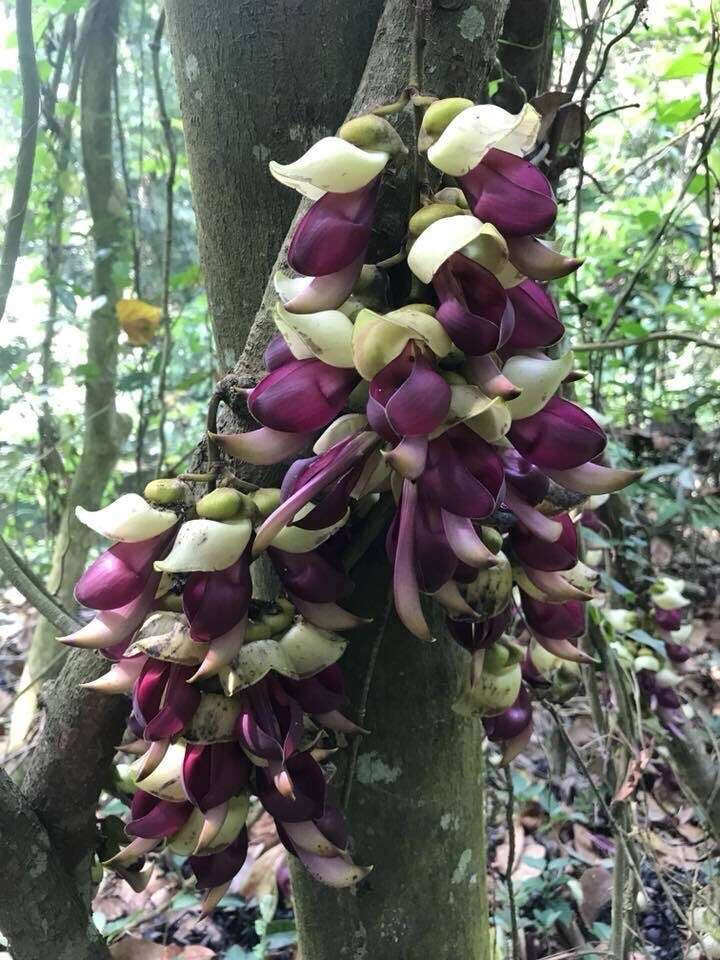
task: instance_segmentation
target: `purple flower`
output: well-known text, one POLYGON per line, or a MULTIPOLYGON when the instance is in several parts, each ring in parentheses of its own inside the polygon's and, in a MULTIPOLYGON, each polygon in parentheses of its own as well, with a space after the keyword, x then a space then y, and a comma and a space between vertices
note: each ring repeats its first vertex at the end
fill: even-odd
POLYGON ((196 641, 206 643, 221 637, 246 616, 252 592, 247 550, 236 563, 221 571, 193 573, 189 576, 183 591, 183 609, 190 625, 190 635, 196 641))
POLYGON ((487 736, 492 742, 500 742, 512 740, 525 730, 528 725, 532 723, 532 703, 526 687, 522 686, 514 704, 496 716, 483 718, 483 722, 487 736))
POLYGON ((448 619, 448 625, 450 633, 457 643, 472 653, 489 648, 496 642, 508 628, 510 623, 512 608, 510 604, 502 612, 482 622, 463 621, 448 619))
POLYGON ((461 186, 468 199, 472 213, 482 221, 491 223, 505 235, 518 236, 544 233, 552 227, 557 214, 557 207, 550 183, 535 165, 513 154, 493 148, 486 153, 481 162, 468 173, 458 178, 461 186))
POLYGON ((233 742, 218 742, 206 744, 187 744, 183 761, 182 772, 183 789, 189 801, 205 813, 245 790, 249 779, 251 764, 237 743, 233 742))
POLYGON ((187 682, 194 672, 195 668, 148 658, 134 689, 134 715, 144 728, 145 740, 160 740, 169 739, 181 733, 192 719, 200 702, 201 694, 197 688, 187 682))
POLYGON ((258 798, 268 813, 278 821, 295 822, 319 819, 324 814, 326 795, 326 782, 321 767, 308 751, 291 756, 283 766, 272 762, 266 767, 256 767, 256 790, 258 798))
POLYGON ((401 354, 383 368, 370 382, 367 415, 371 426, 384 440, 395 441, 399 438, 424 437, 431 433, 443 423, 449 411, 451 393, 449 385, 435 369, 433 363, 412 340, 401 354))
POLYGON ((562 533, 558 539, 551 543, 541 539, 519 524, 512 529, 510 536, 510 543, 515 554, 523 565, 542 571, 559 571, 572 569, 577 564, 577 535, 575 525, 566 513, 552 518, 562 526, 562 533))
POLYGON ((75 586, 75 599, 83 606, 101 610, 109 610, 124 606, 137 598, 142 592, 153 571, 153 563, 162 553, 170 537, 166 533, 147 540, 135 542, 120 542, 104 552, 87 568, 75 586))
POLYGON ((606 437, 603 431, 591 417, 575 404, 554 396, 539 413, 513 422, 507 437, 519 453, 541 469, 547 468, 561 470, 574 468, 593 460, 601 454, 605 447, 606 437))
POLYGON ((512 333, 514 322, 514 309, 501 285, 492 273, 473 260, 460 253, 453 253, 442 265, 433 278, 433 285, 440 302, 436 316, 453 342, 464 352, 471 356, 485 354, 497 349, 507 342, 512 333))
POLYGON ((290 553, 270 547, 267 552, 284 587, 291 593, 311 603, 323 603, 334 602, 345 597, 352 591, 353 585, 352 580, 328 554, 326 549, 327 543, 313 551, 300 554, 290 553))
POLYGON ((504 487, 504 472, 502 462, 495 448, 483 440, 468 428, 462 425, 457 425, 429 443, 426 469, 417 483, 426 501, 456 516, 480 519, 489 516, 495 509, 504 487))
POLYGON ((192 803, 183 801, 179 802, 160 799, 139 789, 133 795, 129 822, 125 826, 126 832, 131 836, 145 838, 165 838, 173 835, 184 825, 192 812, 192 803))
POLYGON ((668 659, 675 663, 685 663, 692 655, 690 648, 684 644, 679 644, 668 641, 665 646, 668 659))
POLYGON ((319 277, 339 272, 363 255, 369 242, 380 180, 376 178, 363 187, 350 193, 327 193, 312 205, 302 218, 294 233, 288 253, 288 263, 296 272, 309 276, 319 277))
POLYGON ((355 369, 334 367, 318 359, 297 360, 293 359, 275 368, 262 379, 248 396, 248 409, 255 419, 265 426, 285 433, 302 433, 318 430, 324 427, 341 412, 359 379, 355 369))
POLYGON ((656 624, 661 629, 669 631, 678 630, 682 624, 682 613, 681 609, 665 610, 657 606, 653 605, 652 614, 656 624))
POLYGON ((555 304, 545 290, 533 280, 525 279, 523 282, 506 290, 506 294, 515 311, 515 323, 511 334, 504 346, 505 351, 515 351, 547 347, 558 342, 564 334, 565 329, 559 318, 555 304))
POLYGON ((521 590, 522 613, 528 628, 539 643, 552 654, 558 657, 576 662, 589 662, 593 659, 579 649, 572 641, 576 640, 584 633, 585 625, 584 604, 578 600, 570 600, 560 603, 552 603, 534 599, 521 590))
POLYGON ((233 842, 219 852, 207 856, 197 855, 188 857, 188 863, 196 878, 198 887, 202 889, 211 889, 224 886, 238 873, 247 857, 248 841, 247 829, 243 828, 233 842))
POLYGON ((236 731, 238 737, 251 753, 265 760, 278 762, 284 768, 286 761, 298 752, 303 736, 303 712, 301 707, 287 692, 275 677, 271 675, 247 689, 246 700, 238 717, 236 731))

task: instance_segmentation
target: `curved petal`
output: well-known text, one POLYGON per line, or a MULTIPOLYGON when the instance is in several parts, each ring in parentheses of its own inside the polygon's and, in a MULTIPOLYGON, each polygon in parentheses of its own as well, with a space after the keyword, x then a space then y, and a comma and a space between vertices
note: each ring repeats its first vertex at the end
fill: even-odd
POLYGON ((536 414, 521 420, 514 420, 507 437, 520 454, 542 469, 569 470, 596 458, 602 453, 606 444, 606 436, 596 422, 578 406, 555 396, 536 414))
POLYGON ((494 225, 506 236, 522 236, 545 233, 553 226, 557 213, 557 207, 550 182, 534 164, 499 149, 490 149, 481 162, 459 180, 475 216, 494 225))
POLYGON ((448 258, 487 231, 486 225, 476 218, 468 215, 458 215, 437 220, 425 229, 415 242, 409 252, 407 262, 410 269, 423 283, 430 283, 440 267, 448 258))
POLYGON ((478 355, 488 353, 504 343, 511 334, 514 315, 504 290, 491 272, 472 259, 460 253, 455 253, 445 261, 435 275, 433 284, 440 301, 436 316, 452 341, 464 352, 471 355, 478 355))
POLYGON ((252 526, 249 520, 242 519, 233 521, 220 522, 203 518, 187 521, 182 525, 171 550, 166 557, 155 562, 154 566, 157 571, 172 573, 221 571, 236 563, 246 548, 252 532, 252 526))
POLYGON ((408 630, 417 638, 429 641, 432 637, 423 613, 415 570, 415 520, 417 508, 418 490, 411 480, 404 480, 398 531, 398 540, 393 572, 393 590, 397 615, 408 630))
POLYGON ((542 287, 533 280, 525 279, 520 283, 507 289, 507 295, 515 310, 515 324, 511 335, 506 345, 507 349, 520 350, 547 347, 556 343, 564 336, 565 329, 559 318, 554 302, 542 287))
POLYGON ((369 183, 383 170, 389 159, 388 153, 364 150, 338 137, 325 137, 315 143, 300 158, 289 164, 281 164, 271 160, 268 166, 273 177, 281 183, 294 189, 313 200, 317 199, 325 193, 346 193, 355 191, 369 183))
POLYGON ((507 402, 513 420, 519 420, 533 415, 541 410, 553 396, 572 368, 574 357, 572 350, 557 359, 551 359, 545 355, 535 356, 520 355, 509 357, 503 368, 503 373, 522 390, 521 395, 507 402))
POLYGON ((548 245, 532 236, 509 237, 507 241, 510 261, 521 273, 534 280, 543 281, 548 281, 566 276, 578 269, 584 261, 580 259, 566 257, 548 245))
POLYGON ((584 604, 576 599, 558 604, 537 600, 522 591, 521 596, 523 615, 530 629, 541 637, 553 639, 575 639, 581 636, 585 629, 585 619, 584 604))
POLYGON ((490 566, 496 565, 498 561, 494 554, 487 548, 478 535, 471 520, 465 517, 459 517, 442 509, 442 519, 445 533, 451 548, 459 560, 473 567, 490 566))
POLYGON ((431 433, 443 423, 448 413, 451 395, 450 387, 443 377, 432 368, 428 362, 418 356, 411 366, 409 376, 393 393, 385 405, 385 412, 390 426, 400 437, 424 437, 431 433))
POLYGON ((286 309, 293 313, 313 313, 319 311, 336 309, 345 302, 352 292, 363 267, 364 251, 343 268, 333 273, 322 276, 302 276, 295 278, 288 277, 281 272, 276 273, 273 280, 275 289, 286 309))
POLYGON ((497 147, 517 155, 528 152, 536 142, 540 127, 540 116, 528 103, 519 114, 514 115, 493 104, 481 104, 464 110, 451 121, 438 139, 428 150, 428 158, 435 167, 447 174, 458 177, 465 175, 479 163, 491 148, 497 147))
POLYGON ((288 263, 293 270, 307 276, 322 277, 343 271, 364 255, 370 236, 379 186, 379 178, 359 189, 349 192, 329 192, 314 203, 301 219, 294 232, 287 254, 288 263))
POLYGON ((102 536, 124 542, 133 543, 153 538, 169 530, 178 522, 178 518, 174 512, 158 508, 150 504, 142 497, 137 494, 126 494, 99 510, 90 511, 80 506, 75 507, 75 515, 80 522, 102 536))
POLYGON ((284 432, 307 432, 323 428, 341 411, 358 380, 356 370, 333 367, 317 359, 307 360, 294 360, 271 371, 248 395, 248 408, 253 417, 265 426, 284 432))
POLYGON ((300 453, 311 441, 313 433, 290 433, 274 430, 268 427, 263 427, 259 429, 238 434, 212 434, 222 448, 234 458, 256 465, 269 465, 281 462, 300 453))
POLYGON ((612 493, 622 489, 642 476, 643 470, 615 469, 609 468, 593 462, 586 462, 574 468, 563 470, 548 468, 546 473, 560 485, 576 492, 591 495, 612 493))
POLYGON ((101 554, 85 571, 76 584, 74 592, 76 600, 83 606, 95 609, 115 609, 129 603, 141 594, 152 571, 154 560, 159 556, 167 541, 167 536, 162 534, 151 539, 134 543, 120 542, 101 554))
POLYGON ((561 524, 562 530, 560 536, 552 542, 538 537, 525 527, 517 526, 511 530, 510 541, 515 554, 524 565, 542 571, 559 571, 572 569, 577 563, 578 544, 575 524, 567 514, 562 514, 552 518, 552 522, 561 524))
POLYGON ((334 367, 348 368, 353 366, 352 338, 353 334, 353 325, 346 315, 338 310, 324 310, 312 313, 291 313, 279 303, 276 305, 275 324, 288 343, 296 359, 306 359, 313 356, 334 367))

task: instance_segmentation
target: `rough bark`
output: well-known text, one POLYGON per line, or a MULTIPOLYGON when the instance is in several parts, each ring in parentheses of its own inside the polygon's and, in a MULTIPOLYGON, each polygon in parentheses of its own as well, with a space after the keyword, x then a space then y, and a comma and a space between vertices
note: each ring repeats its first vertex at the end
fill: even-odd
POLYGON ((167 16, 194 195, 201 261, 204 270, 221 370, 230 370, 238 358, 261 297, 267 275, 297 205, 290 191, 278 190, 266 171, 270 157, 286 162, 304 151, 316 140, 333 132, 342 120, 364 66, 382 0, 366 0, 360 7, 345 0, 273 0, 272 4, 250 0, 168 0, 167 16))
POLYGON ((544 91, 549 83, 553 49, 552 39, 558 12, 558 0, 510 0, 505 17, 498 57, 506 77, 511 83, 505 83, 496 100, 509 110, 519 110, 525 101, 544 91))
POLYGON ((46 830, 53 847, 68 874, 74 875, 78 888, 90 900, 90 867, 96 844, 96 809, 101 788, 107 786, 115 745, 121 740, 130 704, 125 696, 110 697, 82 689, 80 685, 107 672, 108 664, 99 654, 83 651, 72 651, 60 675, 46 696, 46 713, 42 736, 31 758, 21 789, 46 830))
MULTIPOLYGON (((368 720, 374 732, 362 745, 351 797, 350 814, 358 862, 375 861, 375 872, 353 894, 327 891, 296 870, 295 894, 303 960, 411 958, 421 954, 439 960, 463 956, 485 960, 488 954, 482 759, 479 728, 452 715, 449 703, 459 681, 461 654, 444 641, 425 647, 392 621, 380 648, 368 706, 368 720)), ((426 88, 440 95, 462 94, 480 99, 494 54, 506 4, 486 0, 456 9, 433 8, 428 28, 426 88)), ((387 0, 368 63, 350 111, 351 115, 393 98, 406 86, 414 4, 407 0, 387 0)), ((238 171, 236 156, 223 140, 207 143, 211 99, 203 93, 204 71, 197 71, 194 88, 206 110, 201 114, 195 106, 183 116, 198 219, 207 238, 216 202, 204 208, 204 187, 197 182, 198 160, 193 154, 213 149, 216 167, 238 171)), ((187 52, 204 41, 208 20, 180 0, 168 3, 168 19, 182 103, 187 52)), ((261 351, 274 329, 269 311, 275 298, 269 285, 236 369, 241 378, 254 379, 262 367, 261 351)), ((403 234, 402 219, 407 215, 406 175, 384 190, 381 207, 391 215, 379 217, 377 247, 397 249, 403 234)), ((387 594, 389 573, 377 557, 358 573, 355 597, 363 610, 381 611, 387 594)), ((355 636, 343 661, 352 702, 360 702, 374 628, 355 636)), ((235 249, 215 258, 206 243, 204 267, 208 287, 218 295, 234 287, 235 249)), ((258 107, 224 83, 219 115, 258 107)), ((218 339, 238 335, 237 317, 215 310, 218 339)), ((253 206, 245 223, 247 236, 256 237, 257 224, 268 216, 267 206, 253 206)), ((221 226, 239 214, 234 197, 224 193, 221 226)), ((254 119, 242 113, 242 130, 253 130, 254 119)), ((215 42, 231 48, 232 36, 213 37, 215 42)), ((289 111, 292 122, 301 106, 294 97, 289 111)), ((226 429, 236 429, 239 421, 228 415, 226 429)), ((293 41, 301 43, 295 24, 290 27, 293 41)), ((323 82, 333 85, 335 78, 326 72, 323 82)), ((294 142, 292 155, 299 153, 302 145, 294 142)), ((324 50, 335 45, 325 36, 324 50)), ((216 5, 224 17, 227 5, 216 5)), ((277 131, 289 139, 289 128, 277 131)))
POLYGON ((14 960, 107 960, 109 953, 104 941, 91 922, 87 909, 68 876, 42 825, 26 800, 4 771, 0 770, 0 830, 3 867, 0 871, 0 928, 8 941, 14 960))
MULTIPOLYGON (((94 535, 75 519, 75 506, 81 504, 91 509, 98 506, 129 429, 128 418, 117 414, 115 406, 118 342, 118 326, 115 314, 115 305, 118 295, 114 272, 117 256, 123 244, 126 226, 114 174, 111 98, 120 0, 100 0, 89 9, 87 16, 93 18, 84 26, 85 48, 81 86, 81 120, 83 161, 96 253, 93 280, 93 300, 98 304, 88 323, 83 445, 81 458, 69 489, 54 549, 48 587, 65 609, 74 607, 73 588, 84 567, 94 535)), ((43 619, 36 629, 20 684, 21 689, 29 685, 29 690, 16 700, 10 738, 10 749, 23 742, 35 711, 39 685, 35 681, 57 654, 54 629, 43 619)))

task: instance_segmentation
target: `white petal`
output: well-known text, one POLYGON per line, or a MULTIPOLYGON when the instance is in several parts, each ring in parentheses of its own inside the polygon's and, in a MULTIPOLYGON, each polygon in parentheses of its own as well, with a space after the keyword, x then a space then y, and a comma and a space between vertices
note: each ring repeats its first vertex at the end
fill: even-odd
POLYGON ((510 358, 503 367, 502 373, 523 391, 519 396, 506 402, 514 421, 531 416, 541 410, 548 403, 570 371, 574 360, 573 352, 569 351, 560 358, 553 360, 543 355, 538 357, 519 355, 510 358))
POLYGON ((301 621, 293 625, 280 641, 279 646, 282 652, 285 675, 294 676, 300 678, 313 675, 338 660, 347 646, 347 640, 336 634, 301 621))
POLYGON ((421 233, 408 253, 408 265, 414 274, 424 283, 430 283, 434 275, 440 267, 451 255, 464 247, 480 235, 487 226, 474 216, 464 215, 445 218, 435 221, 421 233))
MULTIPOLYGON (((305 529, 298 526, 284 526, 271 542, 271 546, 292 553, 306 553, 315 549, 346 524, 350 513, 349 508, 342 518, 333 525, 316 530, 312 529, 305 529)), ((305 516, 314 508, 314 504, 308 502, 295 516, 295 520, 301 519, 305 516)))
POLYGON ((326 192, 339 193, 349 193, 364 187, 383 170, 390 156, 382 151, 366 151, 338 137, 326 137, 316 143, 301 157, 292 163, 283 165, 270 160, 269 169, 274 178, 313 200, 317 199, 326 192))
POLYGON ((690 638, 694 629, 693 623, 682 624, 678 630, 668 632, 668 636, 671 642, 682 644, 686 643, 690 638))
POLYGON ((613 609, 603 610, 603 614, 615 631, 622 633, 626 633, 636 628, 638 624, 638 618, 637 614, 630 610, 617 608, 613 609))
POLYGON ((477 416, 466 421, 466 425, 483 439, 490 443, 499 443, 505 436, 511 427, 512 419, 506 402, 499 400, 477 416))
POLYGON ((600 494, 589 497, 588 502, 588 509, 593 510, 597 510, 609 500, 610 494, 606 493, 607 494, 600 494))
POLYGON ((76 507, 75 512, 77 519, 86 526, 105 537, 124 542, 137 542, 155 537, 168 530, 177 523, 178 518, 174 512, 153 507, 138 494, 130 493, 122 496, 105 507, 95 511, 89 511, 80 506, 76 507))
POLYGON ((329 310, 312 313, 290 313, 279 302, 276 307, 275 322, 278 329, 297 359, 306 359, 313 356, 332 366, 348 368, 353 367, 352 344, 353 325, 345 314, 337 310, 329 310), (302 356, 296 352, 299 343, 302 356))
POLYGON ((428 149, 428 158, 433 165, 445 173, 455 176, 465 175, 478 164, 489 150, 495 147, 520 156, 532 147, 537 136, 540 118, 532 107, 526 107, 520 114, 514 115, 495 105, 483 104, 464 110, 453 119, 435 143, 428 149))
POLYGON ((206 572, 225 569, 237 561, 243 552, 251 536, 252 526, 249 520, 242 520, 231 522, 222 522, 206 519, 189 520, 182 525, 171 551, 165 559, 155 562, 155 570, 177 573, 201 571, 206 572))
MULTIPOLYGON (((185 752, 185 745, 181 743, 170 744, 161 761, 148 776, 138 782, 142 790, 164 800, 181 801, 186 799, 182 784, 182 769, 185 752)), ((144 759, 144 755, 131 765, 131 770, 138 771, 142 769, 144 759)))
POLYGON ((277 270, 274 275, 273 280, 274 287, 283 304, 286 304, 304 292, 312 283, 315 278, 310 276, 300 276, 293 278, 277 270))
POLYGON ((389 313, 384 316, 385 321, 409 331, 413 334, 413 339, 419 339, 428 345, 437 357, 444 358, 453 348, 452 342, 439 321, 433 316, 423 311, 414 309, 409 306, 389 313))
POLYGON ((320 455, 342 440, 367 428, 368 422, 366 416, 362 414, 347 414, 339 417, 322 433, 313 446, 313 452, 320 455))
POLYGON ((653 603, 664 610, 671 610, 682 609, 690 604, 690 600, 685 597, 676 590, 669 590, 658 594, 651 594, 653 603))

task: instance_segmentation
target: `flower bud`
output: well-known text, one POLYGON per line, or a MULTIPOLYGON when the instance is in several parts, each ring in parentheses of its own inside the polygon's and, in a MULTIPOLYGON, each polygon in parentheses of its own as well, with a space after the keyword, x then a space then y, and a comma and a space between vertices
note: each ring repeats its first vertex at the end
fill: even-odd
POLYGON ((338 131, 338 137, 364 150, 385 152, 391 156, 406 155, 408 151, 400 136, 390 122, 384 118, 373 114, 365 114, 345 122, 338 131))
POLYGON ((184 502, 189 492, 189 487, 181 480, 170 478, 161 478, 150 481, 146 486, 143 493, 145 499, 153 503, 161 505, 170 505, 184 502))
POLYGON ((634 658, 633 665, 635 672, 639 672, 645 670, 656 672, 660 671, 660 663, 654 656, 647 654, 642 654, 634 658))
POLYGON ((501 533, 493 527, 481 526, 480 536, 483 542, 488 549, 494 554, 498 554, 502 548, 503 544, 503 537, 501 533))
POLYGON ((274 512, 280 504, 281 500, 281 493, 279 488, 265 487, 253 492, 251 497, 261 518, 264 519, 274 512))
POLYGON ((466 98, 454 97, 438 100, 430 104, 424 115, 418 139, 418 150, 425 153, 435 142, 457 116, 474 105, 472 101, 466 98))
MULTIPOLYGON (((469 683, 461 695, 452 706, 454 712, 464 717, 481 716, 496 716, 513 705, 520 691, 522 678, 521 666, 517 663, 510 663, 504 667, 492 671, 484 668, 482 674, 473 683, 469 683)), ((484 655, 487 662, 490 650, 484 655)))
POLYGON ((238 490, 228 487, 220 487, 205 495, 196 503, 196 510, 199 517, 217 521, 231 520, 239 514, 244 503, 248 499, 238 490))
POLYGON ((458 187, 445 187, 434 194, 433 199, 437 203, 449 203, 459 207, 466 212, 469 208, 468 202, 462 190, 458 187))
POLYGON ((504 553, 499 552, 495 555, 498 561, 497 565, 480 570, 474 581, 466 587, 466 598, 469 604, 476 612, 481 620, 489 619, 503 611, 510 601, 513 586, 512 569, 508 560, 504 553))
POLYGON ((437 202, 428 205, 421 208, 413 214, 409 221, 408 230, 411 236, 416 237, 420 235, 429 226, 433 223, 441 219, 466 214, 466 212, 457 205, 452 203, 437 202))

